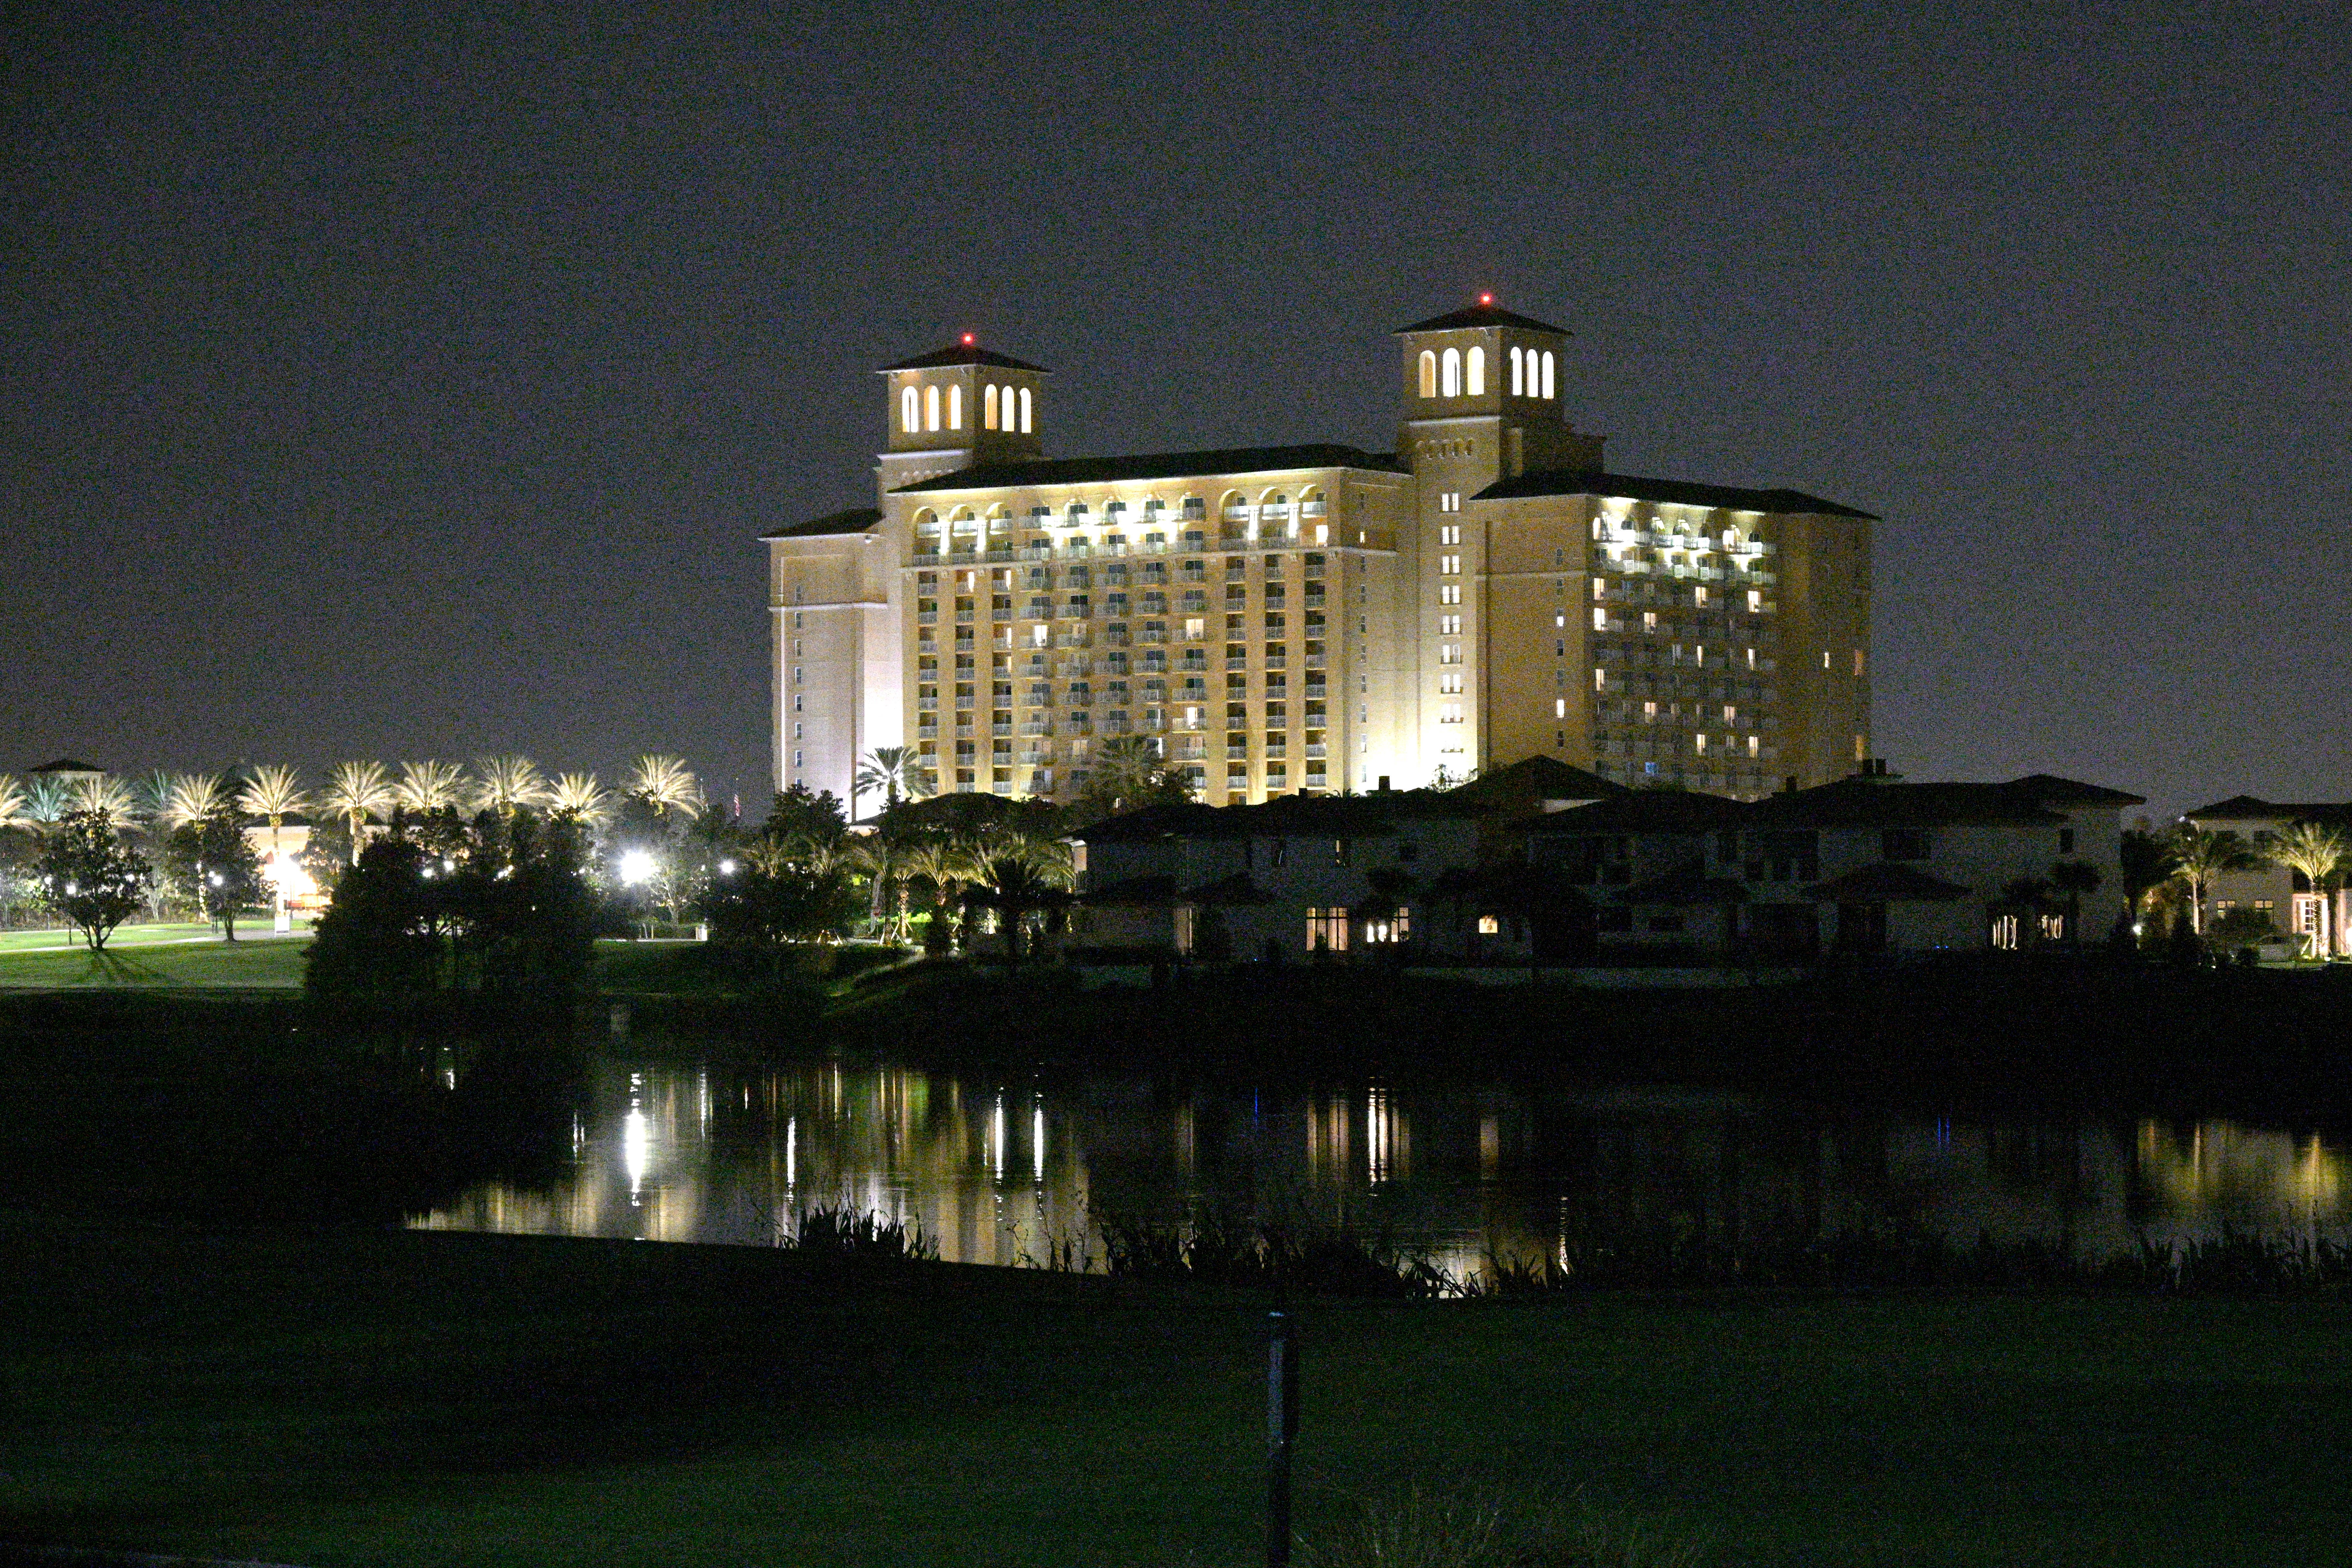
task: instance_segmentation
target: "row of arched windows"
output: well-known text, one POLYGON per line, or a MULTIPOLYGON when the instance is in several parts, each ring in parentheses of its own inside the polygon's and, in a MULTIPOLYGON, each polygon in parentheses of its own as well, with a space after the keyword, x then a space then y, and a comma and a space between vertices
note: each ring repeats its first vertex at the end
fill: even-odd
POLYGON ((1027 433, 1032 431, 1033 405, 1030 389, 992 385, 985 388, 983 399, 983 424, 985 428, 1027 433))
MULTIPOLYGON (((1419 355, 1418 374, 1419 395, 1424 398, 1485 395, 1486 369, 1484 348, 1473 345, 1466 353, 1449 347, 1440 353, 1426 349, 1419 355)), ((1556 397, 1556 363, 1554 353, 1513 347, 1509 352, 1511 395, 1549 399, 1556 397)))
MULTIPOLYGON (((951 384, 944 388, 936 384, 924 387, 907 385, 900 394, 901 429, 908 434, 945 429, 958 431, 964 427, 961 384, 951 384)), ((982 393, 982 427, 1028 433, 1034 429, 1031 390, 990 384, 982 393)))

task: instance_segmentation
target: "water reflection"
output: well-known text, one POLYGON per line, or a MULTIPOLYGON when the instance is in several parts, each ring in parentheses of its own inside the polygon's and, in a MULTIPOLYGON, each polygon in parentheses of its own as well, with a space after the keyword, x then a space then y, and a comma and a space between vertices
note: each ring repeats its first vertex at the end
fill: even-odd
POLYGON ((571 1172, 549 1187, 488 1184, 413 1224, 433 1227, 763 1245, 785 1239, 806 1207, 842 1205, 919 1228, 949 1261, 1018 1265, 1088 1238, 1097 1215, 1179 1215, 1201 1208, 1341 1219, 1412 1246, 1454 1273, 1469 1273, 1489 1251, 1531 1258, 1565 1254, 1574 1237, 1674 1230, 1737 1244, 1861 1227, 1924 1229, 1957 1242, 2050 1238, 2087 1258, 2126 1250, 2139 1237, 2175 1245, 2231 1230, 2345 1238, 2352 1224, 2342 1147, 2312 1134, 2220 1122, 1986 1125, 1944 1121, 1827 1121, 1736 1098, 1636 1092, 1570 1097, 1365 1084, 1282 1098, 1171 1087, 1148 1078, 1093 1079, 1076 1085, 974 1081, 905 1069, 851 1070, 830 1065, 732 1074, 614 1062, 596 1073, 588 1113, 572 1121, 571 1172))

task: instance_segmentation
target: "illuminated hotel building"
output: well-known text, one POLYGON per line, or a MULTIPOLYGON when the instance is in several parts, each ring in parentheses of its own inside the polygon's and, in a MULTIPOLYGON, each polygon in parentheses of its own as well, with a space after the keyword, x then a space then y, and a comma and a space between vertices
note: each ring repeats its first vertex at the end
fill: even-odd
POLYGON ((1331 444, 1048 460, 1049 373, 970 341, 884 368, 889 441, 878 458, 878 502, 766 534, 773 657, 774 778, 849 798, 857 760, 880 746, 908 746, 936 789, 1068 797, 1083 786, 1097 748, 1117 735, 1149 735, 1211 804, 1253 803, 1287 793, 1411 787, 1543 753, 1627 784, 1672 784, 1745 796, 1844 776, 1869 752, 1870 514, 1792 490, 1737 489, 1608 473, 1601 437, 1578 432, 1563 416, 1566 331, 1483 301, 1398 331, 1401 424, 1392 453, 1331 444))

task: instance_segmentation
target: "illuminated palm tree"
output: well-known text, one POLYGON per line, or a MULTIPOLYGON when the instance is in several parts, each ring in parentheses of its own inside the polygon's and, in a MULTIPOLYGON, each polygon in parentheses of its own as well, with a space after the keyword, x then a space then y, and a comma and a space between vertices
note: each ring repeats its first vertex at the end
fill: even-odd
POLYGON ((682 758, 665 754, 646 754, 636 759, 632 767, 625 794, 645 803, 657 817, 673 811, 693 812, 701 810, 705 801, 695 776, 682 758))
POLYGON ((0 773, 0 827, 29 826, 33 819, 27 815, 27 798, 22 784, 13 775, 0 773))
POLYGON ((2201 937, 2204 931, 2203 902, 2214 879, 2222 873, 2249 868, 2254 862, 2234 832, 2203 830, 2185 821, 2173 831, 2168 847, 2174 866, 2174 878, 2185 886, 2190 896, 2192 930, 2201 937))
POLYGON ((995 910, 1003 931, 1008 970, 1020 963, 1022 929, 1029 913, 1061 906, 1073 881, 1073 862, 1068 845, 1059 840, 1017 830, 986 835, 978 847, 972 886, 966 899, 995 910))
POLYGON ((2310 822, 2299 822, 2279 834, 2268 847, 2266 858, 2303 877, 2313 893, 2318 895, 2316 921, 2308 944, 2310 956, 2326 958, 2333 949, 2327 884, 2338 875, 2352 846, 2338 829, 2310 822))
POLYGON ((220 775, 210 773, 185 773, 174 777, 158 820, 169 831, 215 815, 229 803, 220 775))
POLYGON ((136 797, 131 785, 109 776, 84 776, 76 782, 71 792, 72 808, 91 813, 111 824, 127 821, 135 816, 136 797))
POLYGON ((495 810, 501 817, 511 819, 518 808, 545 805, 551 793, 544 775, 534 762, 525 756, 509 753, 478 759, 475 803, 478 808, 495 810))
POLYGON ((395 789, 382 763, 370 761, 341 763, 335 767, 318 802, 323 809, 342 818, 350 835, 352 864, 357 865, 364 826, 377 813, 388 813, 395 804, 395 789))
POLYGON ((549 805, 555 815, 567 816, 599 827, 610 818, 612 812, 610 793, 601 786, 593 773, 569 773, 560 775, 549 787, 549 805))
POLYGON ((901 798, 921 798, 920 770, 916 757, 902 746, 877 747, 862 759, 853 779, 853 796, 880 793, 886 796, 886 809, 896 807, 901 798))
POLYGON ((400 779, 393 785, 394 805, 409 812, 427 813, 458 805, 463 796, 465 784, 463 773, 457 764, 430 759, 402 763, 400 779))
POLYGON ((38 777, 25 791, 24 816, 35 826, 50 827, 60 822, 67 812, 74 808, 71 792, 66 784, 54 777, 38 777))
POLYGON ((142 819, 161 828, 167 814, 170 792, 175 777, 169 770, 157 768, 142 776, 133 784, 137 813, 142 819))
POLYGON ((247 813, 265 818, 270 829, 269 879, 274 891, 275 913, 282 923, 285 913, 285 889, 277 868, 281 857, 280 832, 285 816, 305 810, 310 804, 293 768, 271 763, 257 768, 240 792, 236 802, 247 813))
POLYGON ((931 837, 900 851, 900 863, 906 873, 929 883, 933 895, 932 919, 936 929, 944 932, 957 893, 976 873, 975 858, 968 843, 950 837, 931 837))

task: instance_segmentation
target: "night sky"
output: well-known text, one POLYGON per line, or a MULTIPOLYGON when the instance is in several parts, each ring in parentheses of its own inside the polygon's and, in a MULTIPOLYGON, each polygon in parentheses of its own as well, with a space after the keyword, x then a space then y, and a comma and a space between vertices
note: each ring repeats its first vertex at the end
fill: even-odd
POLYGON ((2352 797, 2347 717, 2347 45, 2340 5, 1679 6, 1235 7, 1213 26, 1193 6, 634 7, 317 5, 8 8, 0 483, 0 771, 68 753, 123 771, 526 751, 549 766, 605 771, 644 749, 677 750, 753 807, 766 792, 761 530, 869 499, 885 411, 875 367, 969 331, 1057 372, 1046 439, 1053 456, 1313 440, 1393 443, 1393 327, 1467 302, 1476 290, 1573 330, 1564 402, 1625 472, 1810 490, 1878 512, 1878 749, 1910 777, 2000 777, 2044 769, 2140 791, 2165 813, 2243 789, 2279 799, 2352 797))

